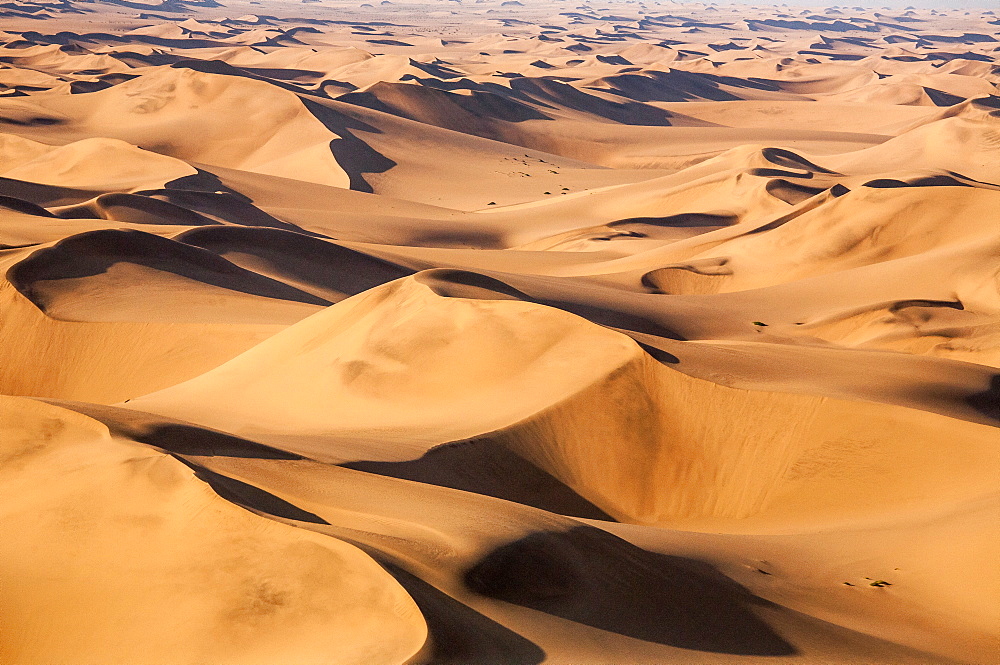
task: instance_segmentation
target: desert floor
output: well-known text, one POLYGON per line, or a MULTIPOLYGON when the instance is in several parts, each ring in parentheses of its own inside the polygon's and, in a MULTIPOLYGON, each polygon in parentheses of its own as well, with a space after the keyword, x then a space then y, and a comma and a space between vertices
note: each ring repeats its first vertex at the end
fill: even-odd
POLYGON ((0 655, 3 665, 265 665, 1000 664, 1000 10, 860 9, 559 0, 396 2, 189 0, 11 0, 0 5, 0 655))

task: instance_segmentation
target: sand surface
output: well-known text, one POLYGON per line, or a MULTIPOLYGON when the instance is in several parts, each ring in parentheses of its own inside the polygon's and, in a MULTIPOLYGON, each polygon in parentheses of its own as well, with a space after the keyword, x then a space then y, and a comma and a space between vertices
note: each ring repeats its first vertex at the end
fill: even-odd
POLYGON ((1000 10, 759 6, 663 2, 235 0, 11 0, 0 5, 0 659, 2 665, 521 665, 1000 664, 1000 10))

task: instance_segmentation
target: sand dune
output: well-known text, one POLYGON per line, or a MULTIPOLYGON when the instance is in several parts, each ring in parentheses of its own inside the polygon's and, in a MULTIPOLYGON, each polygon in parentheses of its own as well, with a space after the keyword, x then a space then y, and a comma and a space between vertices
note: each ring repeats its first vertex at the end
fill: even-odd
POLYGON ((1000 226, 1000 21, 996 10, 483 0, 472 3, 214 0, 13 0, 0 7, 0 506, 0 661, 14 665, 321 663, 464 665, 1000 663, 1000 494, 1000 226))
MULTIPOLYGON (((670 524, 676 519, 705 517, 766 519, 768 505, 807 505, 810 517, 824 514, 823 496, 836 496, 840 519, 865 511, 865 503, 883 510, 897 501, 907 505, 935 482, 924 474, 943 472, 942 462, 932 464, 920 454, 941 455, 944 431, 957 448, 944 455, 956 468, 941 475, 958 480, 955 490, 975 496, 987 491, 996 469, 986 469, 980 485, 963 469, 975 459, 982 465, 991 456, 994 429, 923 414, 901 414, 860 404, 737 391, 690 379, 665 368, 627 338, 546 308, 509 301, 509 295, 459 283, 461 297, 442 299, 418 281, 426 272, 346 301, 290 328, 230 362, 187 383, 134 401, 134 409, 179 417, 263 442, 282 442, 282 432, 269 432, 269 424, 281 420, 302 442, 290 451, 336 462, 372 452, 348 447, 366 435, 394 443, 392 449, 376 451, 380 462, 425 452, 416 446, 468 439, 494 439, 560 479, 610 514, 629 522, 670 524), (522 394, 532 384, 545 386, 531 392, 531 401, 518 400, 502 411, 497 393, 522 394), (519 355, 492 356, 498 339, 511 340, 519 355), (838 492, 822 486, 823 470, 832 465, 838 492), (869 473, 900 475, 895 481, 874 486, 869 473), (799 490, 815 495, 806 500, 781 496, 799 490), (596 416, 603 401, 613 405, 603 419, 596 416), (808 483, 799 482, 795 468, 807 469, 808 483), (454 411, 486 417, 455 420, 454 411), (473 339, 460 333, 463 328, 477 331, 473 339), (890 470, 881 461, 900 458, 890 470), (405 332, 391 322, 406 319, 405 332), (847 474, 846 456, 856 471, 847 474), (849 505, 840 491, 854 499, 849 505)), ((933 502, 940 507, 950 490, 938 486, 933 502)))
POLYGON ((12 527, 5 549, 3 605, 12 637, 3 641, 4 659, 13 662, 97 662, 124 658, 152 662, 265 662, 287 658, 300 662, 325 662, 332 647, 341 662, 404 662, 423 642, 427 630, 415 604, 384 570, 358 549, 335 539, 320 537, 252 515, 220 497, 197 471, 171 456, 112 437, 99 423, 69 411, 30 400, 4 398, 5 522, 12 527), (38 615, 67 641, 39 640, 31 626, 38 615), (60 489, 44 494, 30 492, 32 485, 56 483, 60 489), (198 592, 207 585, 217 590, 210 598, 198 592))

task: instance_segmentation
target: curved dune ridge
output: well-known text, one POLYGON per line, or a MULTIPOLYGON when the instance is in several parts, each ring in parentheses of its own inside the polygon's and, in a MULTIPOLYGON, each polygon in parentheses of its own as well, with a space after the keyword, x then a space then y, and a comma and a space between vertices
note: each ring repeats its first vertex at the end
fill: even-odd
POLYGON ((664 367, 632 340, 555 309, 508 299, 484 289, 483 298, 441 297, 418 281, 428 272, 367 292, 304 320, 222 366, 184 384, 137 399, 133 408, 194 421, 260 441, 281 442, 283 431, 271 432, 274 422, 304 438, 300 448, 286 441, 282 448, 318 459, 347 460, 370 451, 351 451, 352 441, 367 435, 398 443, 377 453, 379 462, 426 452, 419 445, 472 439, 497 442, 547 471, 620 520, 643 523, 670 523, 689 518, 764 518, 770 507, 783 513, 805 504, 811 517, 824 512, 831 493, 824 480, 852 497, 832 502, 839 518, 923 502, 927 486, 936 485, 932 504, 939 508, 949 494, 960 502, 987 492, 998 468, 980 466, 975 477, 966 470, 970 463, 996 460, 994 428, 864 403, 739 391, 690 378, 664 367), (945 432, 955 448, 942 449, 945 432), (904 457, 889 469, 885 461, 904 457))
POLYGON ((0 661, 14 665, 252 664, 463 665, 1000 664, 1000 258, 1000 13, 993 9, 796 7, 636 2, 417 2, 190 0, 10 1, 0 7, 0 524, 0 661))

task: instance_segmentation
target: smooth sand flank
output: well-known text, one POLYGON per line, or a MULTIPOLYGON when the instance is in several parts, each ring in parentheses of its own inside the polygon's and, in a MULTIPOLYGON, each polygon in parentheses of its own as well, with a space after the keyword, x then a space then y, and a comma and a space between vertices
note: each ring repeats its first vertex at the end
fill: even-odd
POLYGON ((365 554, 340 540, 321 537, 253 515, 222 499, 199 474, 176 459, 145 446, 111 437, 106 428, 84 416, 33 400, 3 398, 3 520, 9 529, 3 544, 2 603, 7 629, 1 652, 5 662, 93 663, 104 662, 215 662, 219 663, 328 662, 331 649, 343 663, 402 662, 421 648, 427 629, 415 604, 389 575, 365 554), (56 640, 38 634, 39 621, 56 636, 56 640), (50 492, 33 491, 47 485, 50 492))
POLYGON ((1000 15, 994 10, 879 9, 550 0, 434 2, 182 0, 43 3, 17 0, 0 7, 0 625, 3 665, 269 664, 445 665, 1000 664, 1000 211, 1000 15))

